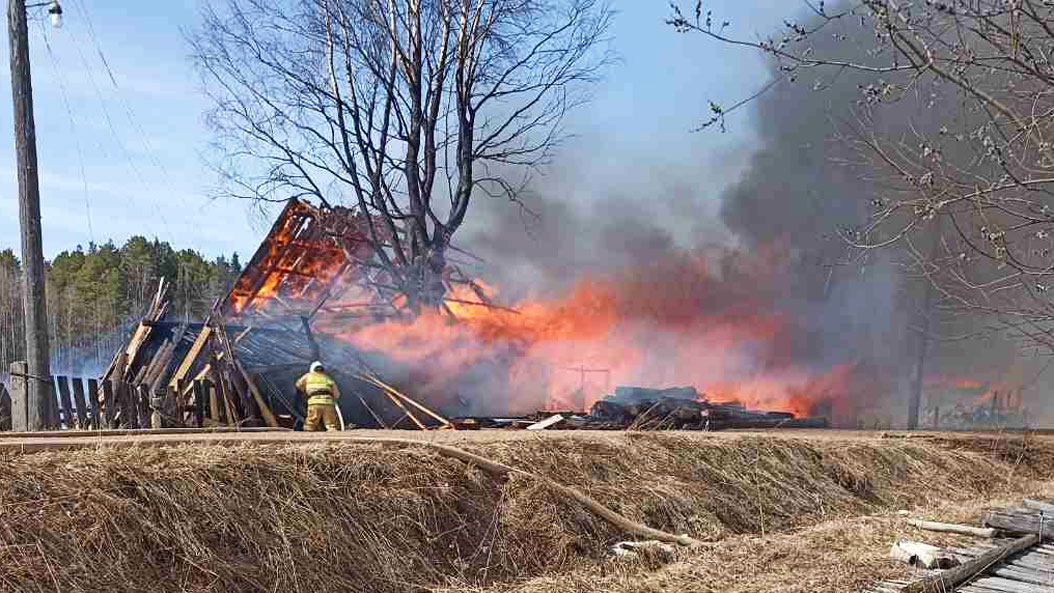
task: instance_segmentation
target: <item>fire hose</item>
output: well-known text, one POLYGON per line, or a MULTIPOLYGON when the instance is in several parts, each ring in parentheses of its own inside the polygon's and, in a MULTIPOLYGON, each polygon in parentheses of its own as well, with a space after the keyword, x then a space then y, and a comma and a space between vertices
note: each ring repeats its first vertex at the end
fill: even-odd
POLYGON ((702 543, 686 534, 678 535, 652 528, 632 520, 608 508, 579 490, 559 483, 549 478, 494 461, 458 448, 433 442, 410 439, 391 438, 351 437, 340 439, 340 442, 349 442, 365 444, 378 444, 420 446, 431 448, 443 456, 453 458, 475 466, 492 475, 506 477, 512 475, 523 476, 545 484, 566 498, 576 501, 592 513, 616 527, 628 533, 642 537, 668 543, 673 543, 683 546, 694 546, 702 543))

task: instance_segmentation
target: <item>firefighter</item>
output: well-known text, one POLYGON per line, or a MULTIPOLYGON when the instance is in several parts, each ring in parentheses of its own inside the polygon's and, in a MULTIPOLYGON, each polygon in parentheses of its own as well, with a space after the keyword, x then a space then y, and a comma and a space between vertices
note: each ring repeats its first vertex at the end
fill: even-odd
POLYGON ((340 430, 340 423, 336 408, 336 400, 340 398, 340 393, 336 382, 325 373, 321 362, 316 361, 311 364, 309 372, 305 374, 296 381, 295 387, 302 397, 307 397, 307 416, 304 423, 304 431, 315 431, 322 430, 324 425, 326 430, 340 430))

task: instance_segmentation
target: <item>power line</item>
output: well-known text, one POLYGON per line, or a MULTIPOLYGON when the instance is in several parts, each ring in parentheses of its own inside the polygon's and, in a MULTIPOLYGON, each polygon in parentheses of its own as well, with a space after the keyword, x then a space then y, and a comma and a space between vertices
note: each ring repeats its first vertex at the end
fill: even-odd
MULTIPOLYGON (((112 119, 104 97, 100 88, 96 81, 92 67, 81 48, 80 43, 75 42, 74 45, 87 74, 90 83, 98 100, 108 127, 113 138, 131 170, 142 186, 150 185, 144 177, 117 131, 112 119)), ((169 242, 173 241, 173 236, 167 221, 164 210, 156 200, 152 200, 156 209, 157 215, 161 221, 169 242)), ((107 65, 107 71, 112 73, 107 65)))
MULTIPOLYGON (((141 125, 132 108, 127 102, 122 94, 118 93, 117 97, 130 123, 141 137, 145 151, 153 164, 160 170, 167 183, 171 184, 167 169, 161 160, 156 156, 156 151, 150 142, 149 136, 141 125)), ((82 0, 75 0, 75 6, 80 12, 86 24, 91 41, 115 89, 120 90, 116 77, 104 53, 94 30, 93 22, 82 0)))
POLYGON ((61 72, 57 58, 54 53, 47 35, 47 31, 43 21, 39 21, 42 37, 59 85, 60 91, 70 124, 71 134, 75 145, 83 187, 88 230, 91 243, 95 243, 91 214, 90 198, 82 150, 73 113, 69 100, 64 77, 61 72))

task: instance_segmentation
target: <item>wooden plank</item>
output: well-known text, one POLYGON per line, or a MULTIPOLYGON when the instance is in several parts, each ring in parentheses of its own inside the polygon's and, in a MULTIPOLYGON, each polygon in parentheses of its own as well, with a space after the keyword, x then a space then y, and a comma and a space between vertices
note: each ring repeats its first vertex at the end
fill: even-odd
POLYGON ((137 400, 138 396, 134 385, 122 382, 120 385, 121 417, 121 423, 123 428, 136 429, 140 428, 139 421, 137 400))
MULTIPOLYGON (((206 363, 202 369, 198 373, 190 382, 206 380, 210 376, 211 368, 211 363, 206 363)), ((186 385, 184 387, 185 391, 181 392, 185 396, 189 396, 189 391, 190 387, 186 385)))
POLYGON ((997 576, 1029 583, 1054 586, 1054 574, 1047 572, 1033 571, 1012 566, 1003 566, 992 572, 997 576))
POLYGON ((211 335, 212 329, 210 325, 206 325, 201 331, 190 349, 173 375, 170 382, 170 386, 174 386, 177 381, 185 379, 186 377, 211 335))
POLYGON ((151 394, 156 394, 160 392, 159 387, 165 376, 165 372, 170 366, 176 350, 184 332, 182 331, 171 339, 166 341, 163 345, 159 354, 152 363, 152 368, 144 381, 147 385, 151 394))
MULTIPOLYGON (((218 400, 222 403, 223 423, 229 426, 237 426, 237 419, 232 408, 229 392, 229 386, 225 381, 222 373, 219 369, 217 365, 213 365, 212 377, 218 400)), ((215 418, 219 423, 219 415, 215 418)))
POLYGON ((1032 555, 1026 555, 1014 559, 1010 564, 1014 566, 1029 570, 1054 571, 1054 563, 1044 558, 1038 558, 1032 555))
POLYGON ((167 308, 167 286, 166 281, 163 276, 159 282, 157 291, 149 309, 144 316, 126 347, 120 351, 102 378, 106 379, 126 380, 127 369, 135 367, 136 359, 143 345, 147 340, 153 328, 146 323, 159 321, 167 308))
POLYGON ((389 385, 370 375, 358 375, 358 378, 363 379, 386 391, 391 395, 395 396, 435 419, 448 428, 455 429, 454 425, 442 416, 419 403, 389 385))
POLYGON ((175 388, 168 386, 163 390, 165 394, 162 406, 162 414, 166 417, 170 419, 174 426, 187 426, 189 415, 187 411, 187 399, 181 395, 185 380, 181 380, 176 383, 175 388))
POLYGON ((555 414, 543 420, 530 425, 526 427, 526 430, 536 431, 539 430, 544 430, 565 420, 563 416, 559 414, 555 414))
MULTIPOLYGON (((122 349, 115 358, 112 370, 108 372, 100 379, 104 381, 110 380, 119 381, 123 380, 124 375, 127 371, 128 364, 126 351, 122 349)), ((115 389, 114 394, 118 393, 115 389)))
MULTIPOLYGON (((47 394, 41 394, 46 398, 45 405, 45 409, 46 430, 56 430, 60 428, 60 407, 58 390, 55 383, 55 376, 51 376, 51 381, 43 383, 47 390, 47 394)), ((35 380, 30 377, 30 381, 35 380)))
POLYGON ((925 530, 960 534, 988 538, 994 537, 996 530, 991 528, 980 528, 968 526, 927 521, 915 520, 911 519, 906 522, 910 525, 925 530))
POLYGON ((207 389, 202 381, 194 381, 192 385, 194 401, 193 410, 193 421, 195 426, 199 428, 204 426, 205 409, 207 393, 207 389))
POLYGON ((1024 506, 1030 509, 1039 511, 1045 514, 1054 514, 1054 504, 1053 504, 1035 499, 1025 498, 1023 501, 1024 506))
POLYGON ((114 402, 112 413, 112 419, 111 426, 114 428, 121 428, 126 429, 130 427, 128 406, 127 385, 124 381, 115 381, 113 389, 114 402))
POLYGON ((221 392, 223 396, 224 409, 228 426, 234 427, 240 425, 240 419, 237 413, 232 394, 233 389, 231 383, 223 378, 221 381, 221 392))
POLYGON ((221 367, 221 376, 223 384, 224 402, 229 424, 233 426, 240 426, 242 418, 240 417, 237 402, 242 402, 244 408, 247 413, 249 408, 246 402, 247 396, 241 389, 234 371, 234 366, 237 362, 232 346, 226 333, 225 326, 221 324, 216 324, 217 341, 222 348, 222 353, 226 354, 226 358, 221 367))
POLYGON ((219 395, 218 390, 214 382, 206 379, 203 384, 207 387, 208 392, 209 402, 210 418, 214 426, 217 426, 221 424, 220 418, 219 395))
POLYGON ((161 428, 161 419, 158 413, 155 419, 155 407, 152 401, 152 395, 150 392, 148 384, 143 383, 137 386, 135 399, 137 410, 139 428, 161 428))
POLYGON ((1045 563, 1054 565, 1054 558, 1048 552, 1033 549, 1022 555, 1017 559, 1028 560, 1040 563, 1045 563))
POLYGON ((142 345, 151 332, 151 328, 141 323, 140 323, 128 344, 123 354, 124 364, 119 364, 115 365, 115 372, 104 376, 103 379, 112 378, 120 380, 125 380, 129 368, 133 367, 142 345))
POLYGON ((89 420, 92 427, 97 430, 102 427, 102 412, 99 400, 100 394, 97 380, 93 378, 87 379, 88 399, 91 405, 89 412, 89 420))
POLYGON ((235 360, 234 365, 241 374, 245 381, 257 404, 266 423, 270 427, 278 427, 277 421, 274 415, 265 401, 251 377, 244 369, 239 361, 235 360))
POLYGON ((1044 515, 1038 512, 1030 514, 1005 512, 1001 511, 991 511, 985 516, 984 523, 985 527, 993 527, 1014 534, 1042 534, 1043 539, 1054 539, 1054 517, 1044 515))
POLYGON ((79 378, 71 378, 74 403, 76 410, 79 429, 85 429, 89 424, 88 408, 85 399, 85 392, 83 379, 79 378))
POLYGON ((107 403, 106 413, 107 425, 111 428, 115 428, 119 426, 119 419, 123 408, 122 393, 122 388, 123 382, 115 380, 106 382, 106 384, 111 386, 111 398, 107 403))
POLYGON ((426 426, 417 419, 403 404, 398 397, 385 390, 384 392, 387 397, 404 412, 405 416, 409 418, 420 430, 427 430, 426 426))
POLYGON ((366 401, 361 394, 356 391, 355 394, 361 403, 378 424, 379 428, 388 429, 389 427, 377 413, 368 405, 366 401))
POLYGON ((1001 589, 996 589, 986 586, 981 586, 974 584, 968 585, 955 589, 956 592, 961 593, 1011 593, 1001 589))
POLYGON ((6 388, 1 382, 0 384, 0 431, 8 431, 12 430, 12 402, 11 397, 6 388))
POLYGON ((75 424, 73 417, 73 406, 70 391, 68 377, 64 376, 57 376, 54 378, 58 389, 60 405, 61 422, 69 429, 75 429, 75 424))
POLYGON ((974 582, 975 585, 1012 593, 1054 593, 1054 587, 1040 585, 1021 582, 999 577, 985 577, 974 582))
POLYGON ((1037 546, 1034 550, 1039 551, 1054 553, 1054 546, 1047 544, 1043 544, 1045 545, 1037 546))
POLYGON ((112 428, 113 419, 118 403, 117 397, 119 393, 118 386, 120 385, 115 381, 103 381, 102 386, 103 394, 98 408, 100 416, 100 428, 112 428))
POLYGON ((17 361, 10 364, 11 381, 12 431, 26 431, 30 430, 27 390, 27 379, 28 367, 26 361, 17 361))
POLYGON ((930 576, 905 586, 903 593, 943 593, 951 590, 1002 561, 1006 558, 1022 551, 1038 543, 1040 539, 1035 535, 1025 535, 1007 544, 994 548, 975 558, 957 567, 946 570, 937 575, 930 576))

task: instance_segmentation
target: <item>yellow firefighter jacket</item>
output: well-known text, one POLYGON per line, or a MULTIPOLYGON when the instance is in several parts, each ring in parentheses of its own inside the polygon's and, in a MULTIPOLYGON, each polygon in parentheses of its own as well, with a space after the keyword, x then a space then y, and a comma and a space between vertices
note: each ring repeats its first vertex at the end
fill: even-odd
POLYGON ((341 396, 336 382, 323 372, 308 372, 298 379, 295 386, 298 391, 308 397, 308 405, 335 405, 335 400, 341 396))

